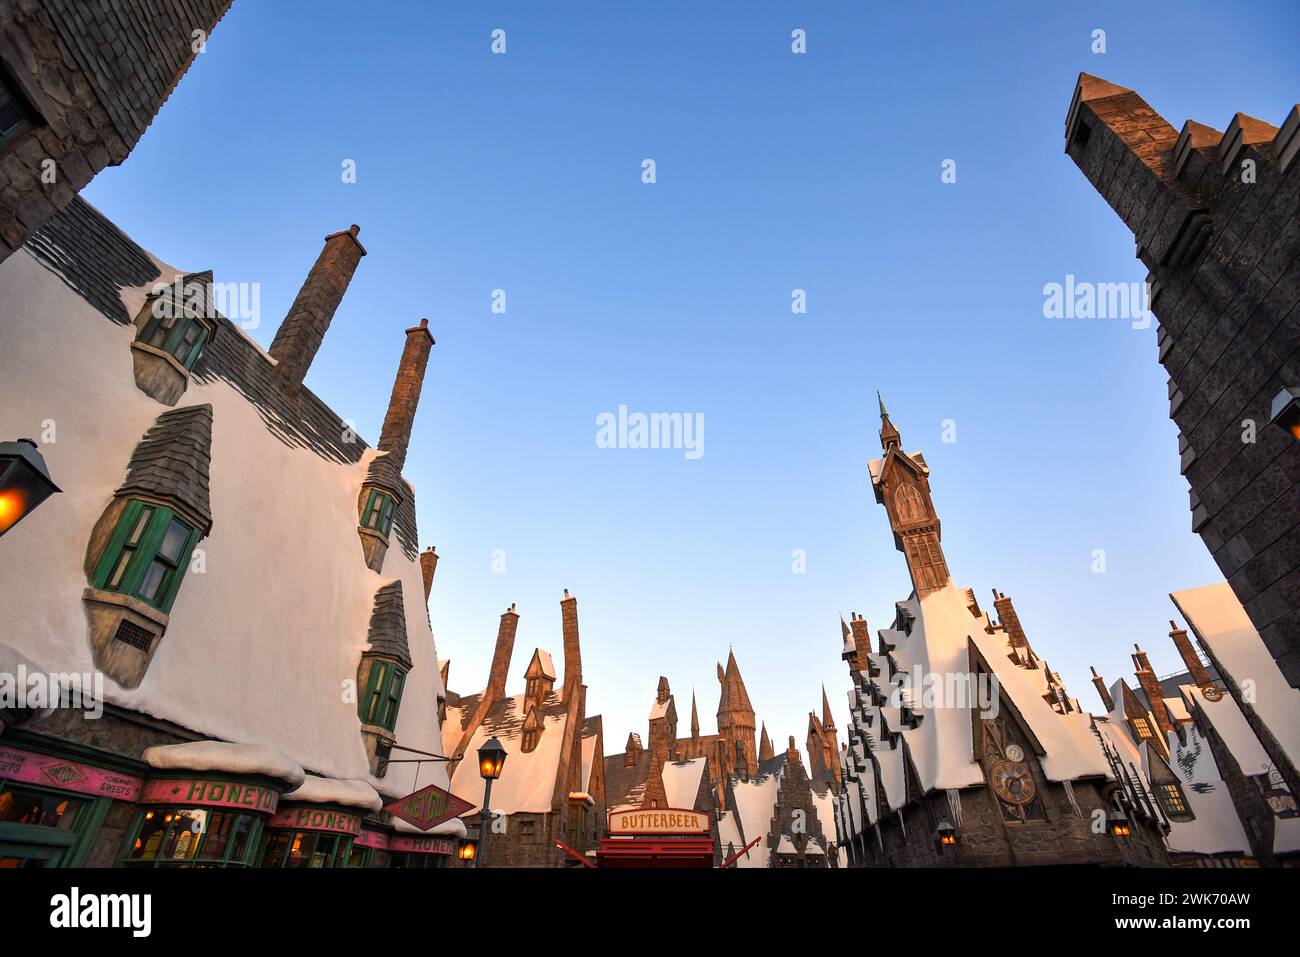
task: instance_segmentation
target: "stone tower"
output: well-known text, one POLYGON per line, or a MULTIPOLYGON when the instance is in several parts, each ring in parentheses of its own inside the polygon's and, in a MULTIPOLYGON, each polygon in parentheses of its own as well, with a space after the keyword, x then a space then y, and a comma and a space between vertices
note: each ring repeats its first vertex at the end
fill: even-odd
POLYGON ((917 598, 922 598, 949 583, 949 572, 940 542, 940 522, 933 505, 928 481, 929 469, 920 453, 910 455, 902 451, 900 433, 890 420, 883 401, 878 396, 882 424, 880 436, 884 457, 871 463, 871 479, 877 502, 885 506, 894 535, 896 548, 904 554, 917 598))
POLYGON ((1292 106, 1281 128, 1237 112, 1222 132, 1191 120, 1177 131, 1134 91, 1081 73, 1065 121, 1066 152, 1135 236, 1137 257, 1148 270, 1149 307, 1157 319, 1158 359, 1167 372, 1170 415, 1179 428, 1180 469, 1190 485, 1191 528, 1200 535, 1290 684, 1300 688, 1300 605, 1295 588, 1300 565, 1300 287, 1300 108, 1292 106))
POLYGON ((725 766, 728 773, 742 769, 751 776, 757 772, 756 717, 735 659, 734 652, 730 652, 725 670, 721 664, 716 667, 721 687, 721 693, 717 716, 719 734, 727 743, 725 766))

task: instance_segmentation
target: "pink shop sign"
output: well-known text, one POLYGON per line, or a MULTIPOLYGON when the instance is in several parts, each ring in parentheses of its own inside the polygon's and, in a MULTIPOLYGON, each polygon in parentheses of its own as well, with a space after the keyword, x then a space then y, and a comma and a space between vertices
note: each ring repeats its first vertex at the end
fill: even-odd
POLYGON ((268 823, 267 827, 300 830, 322 831, 355 836, 361 831, 361 819, 360 815, 326 809, 314 806, 294 806, 281 809, 268 823))
POLYGON ((150 781, 144 786, 142 803, 224 808, 272 814, 276 811, 279 800, 279 792, 264 786, 210 779, 159 779, 150 781))
POLYGON ((381 850, 388 850, 390 840, 388 836, 382 833, 366 830, 362 830, 358 836, 354 839, 354 846, 366 847, 381 850))
POLYGON ((426 836, 408 836, 396 835, 390 839, 389 850, 395 853, 401 852, 452 855, 455 851, 455 842, 449 839, 426 836))
POLYGON ((142 789, 142 780, 136 777, 87 765, 7 747, 0 747, 0 778, 25 783, 57 788, 84 794, 134 802, 142 789))

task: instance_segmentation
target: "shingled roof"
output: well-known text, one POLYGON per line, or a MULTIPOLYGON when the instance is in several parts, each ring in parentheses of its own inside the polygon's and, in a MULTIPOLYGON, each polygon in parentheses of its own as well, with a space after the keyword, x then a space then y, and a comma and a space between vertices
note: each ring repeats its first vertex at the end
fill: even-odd
POLYGON ((211 405, 204 404, 176 409, 162 413, 137 446, 129 463, 127 477, 115 494, 122 495, 135 493, 174 502, 198 522, 203 535, 208 535, 213 525, 209 495, 209 475, 213 410, 211 405))
POLYGON ((368 636, 370 647, 368 653, 386 656, 397 661, 409 670, 412 666, 408 645, 402 586, 400 581, 393 581, 383 586, 376 592, 368 636))

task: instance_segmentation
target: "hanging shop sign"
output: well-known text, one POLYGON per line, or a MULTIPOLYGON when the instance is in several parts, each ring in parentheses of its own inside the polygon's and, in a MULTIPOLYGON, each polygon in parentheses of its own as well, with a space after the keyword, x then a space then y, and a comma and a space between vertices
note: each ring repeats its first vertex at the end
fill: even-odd
POLYGON ((142 803, 224 808, 253 811, 268 814, 274 814, 279 804, 279 792, 266 786, 214 779, 154 779, 145 784, 141 799, 142 803))
POLYGON ((280 809, 270 821, 267 827, 300 830, 321 831, 350 836, 357 836, 361 831, 362 815, 311 805, 294 805, 280 809))
POLYGON ((57 788, 78 793, 127 801, 136 801, 143 786, 142 778, 10 747, 0 747, 0 778, 24 783, 57 788))
POLYGON ((609 833, 623 835, 706 835, 710 833, 710 817, 706 813, 687 809, 638 807, 612 810, 609 814, 609 833))
POLYGON ((461 816, 474 806, 446 790, 435 785, 429 785, 385 806, 385 810, 422 831, 426 831, 446 821, 461 816))

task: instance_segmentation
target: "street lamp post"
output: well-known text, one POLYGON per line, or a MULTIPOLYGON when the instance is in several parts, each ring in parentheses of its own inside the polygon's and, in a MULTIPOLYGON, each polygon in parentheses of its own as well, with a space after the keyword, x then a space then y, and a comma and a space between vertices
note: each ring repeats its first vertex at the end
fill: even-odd
POLYGON ((0 536, 2 536, 52 494, 61 491, 50 478, 43 459, 32 439, 20 439, 15 442, 0 442, 0 536))
POLYGON ((478 751, 480 773, 485 781, 485 792, 483 804, 480 813, 480 833, 476 855, 474 859, 474 867, 480 867, 486 848, 488 819, 490 815, 490 797, 492 782, 500 777, 507 753, 497 738, 491 737, 478 751))

